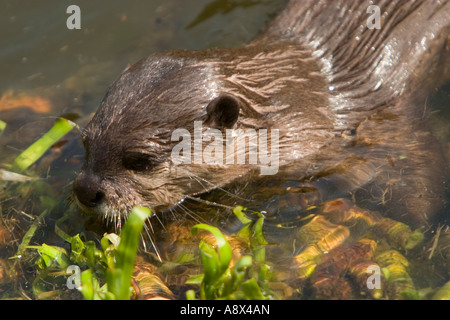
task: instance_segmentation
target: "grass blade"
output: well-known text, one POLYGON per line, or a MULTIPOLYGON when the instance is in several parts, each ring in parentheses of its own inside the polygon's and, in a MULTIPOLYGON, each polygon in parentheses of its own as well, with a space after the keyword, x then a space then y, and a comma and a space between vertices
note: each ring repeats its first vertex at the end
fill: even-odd
POLYGON ((4 130, 5 130, 7 123, 1 120, 0 121, 0 137, 1 137, 4 130))
POLYGON ((62 118, 58 118, 54 125, 50 130, 34 143, 25 150, 15 159, 13 163, 12 170, 16 172, 22 172, 29 168, 35 162, 55 143, 74 128, 75 124, 68 120, 62 118))
POLYGON ((106 279, 109 291, 114 294, 116 300, 128 300, 130 297, 130 289, 131 279, 133 272, 140 234, 142 230, 144 223, 151 213, 150 209, 142 207, 135 207, 128 218, 120 236, 120 242, 117 250, 116 263, 114 268, 108 268, 106 275, 106 279))

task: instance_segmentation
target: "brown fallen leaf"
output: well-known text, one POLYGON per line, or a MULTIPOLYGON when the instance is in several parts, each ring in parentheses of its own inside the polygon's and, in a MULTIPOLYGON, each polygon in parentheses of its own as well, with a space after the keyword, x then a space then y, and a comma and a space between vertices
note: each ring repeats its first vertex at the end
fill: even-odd
POLYGON ((27 95, 26 93, 20 92, 17 93, 12 90, 7 90, 0 99, 0 111, 3 111, 13 109, 17 107, 27 107, 39 113, 48 113, 52 110, 51 102, 47 99, 39 96, 31 95, 27 95))

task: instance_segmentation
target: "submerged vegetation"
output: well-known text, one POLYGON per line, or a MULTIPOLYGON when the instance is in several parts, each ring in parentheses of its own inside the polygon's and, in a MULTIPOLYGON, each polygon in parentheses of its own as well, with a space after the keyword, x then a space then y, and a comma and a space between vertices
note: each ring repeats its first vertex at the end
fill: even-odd
MULTIPOLYGON (((38 171, 37 164, 46 152, 75 126, 72 122, 59 118, 51 129, 0 171, 0 182, 3 188, 1 207, 7 199, 16 196, 32 202, 33 212, 40 212, 35 217, 19 206, 8 212, 3 209, 0 221, 0 298, 56 299, 190 299, 240 299, 265 300, 290 298, 309 299, 313 298, 334 299, 449 299, 448 263, 449 239, 448 228, 438 227, 434 238, 427 240, 421 230, 412 230, 406 224, 384 217, 379 213, 360 209, 344 198, 305 208, 307 216, 299 227, 276 225, 280 231, 293 234, 293 238, 285 243, 268 243, 264 227, 266 218, 264 214, 236 207, 233 212, 241 224, 239 230, 230 235, 225 235, 216 227, 206 224, 198 224, 190 229, 191 235, 184 237, 193 239, 196 248, 186 246, 173 260, 149 261, 138 253, 143 225, 150 215, 149 209, 136 207, 130 215, 120 233, 106 233, 100 238, 89 239, 75 228, 63 228, 64 223, 74 218, 58 206, 60 195, 45 179, 40 178, 37 172, 46 172, 48 164, 45 160, 38 171), (418 282, 415 277, 424 270, 438 272, 447 277, 444 282, 441 275, 426 280, 430 282, 439 286, 418 282), (45 223, 54 219, 52 237, 37 236, 45 223), (368 270, 378 272, 380 286, 368 286, 371 274, 368 270), (166 280, 171 277, 184 280, 176 285, 166 280), (433 266, 421 269, 424 260, 433 266), (17 214, 27 222, 19 225, 17 214), (16 230, 21 230, 19 238, 13 238, 16 230), (278 262, 283 260, 288 261, 287 267, 278 262), (50 219, 53 210, 60 213, 50 219), (178 273, 181 269, 187 271, 182 275, 178 273), (30 283, 28 290, 23 283, 30 283)), ((0 137, 7 124, 0 121, 0 137)))
MULTIPOLYGON (((97 248, 93 241, 83 241, 79 234, 72 237, 65 234, 61 234, 70 245, 69 252, 61 247, 44 244, 39 246, 27 246, 27 249, 36 249, 39 255, 35 262, 40 271, 38 276, 34 279, 32 286, 35 297, 40 298, 58 298, 65 297, 70 293, 68 289, 78 289, 86 300, 126 300, 132 298, 139 298, 139 294, 146 289, 145 286, 158 286, 164 291, 168 290, 155 278, 149 279, 148 275, 132 281, 139 236, 143 226, 150 214, 149 209, 138 207, 133 210, 120 234, 105 234, 101 240, 101 249, 97 248), (61 290, 49 290, 49 284, 53 287, 58 283, 61 290)), ((241 257, 233 266, 232 262, 232 250, 225 236, 216 227, 200 224, 191 228, 194 235, 200 230, 209 231, 214 237, 215 246, 202 239, 199 246, 204 273, 190 277, 186 283, 200 286, 198 299, 272 299, 276 296, 266 286, 267 277, 266 266, 262 264, 253 265, 254 257, 247 255, 241 257), (246 271, 253 268, 252 272, 246 271), (252 277, 254 272, 257 277, 252 277)), ((263 258, 260 245, 257 240, 262 235, 252 235, 249 240, 255 245, 255 260, 263 258)), ((186 299, 196 299, 196 293, 192 289, 186 292, 186 299)), ((261 232, 253 228, 253 232, 261 232)))
POLYGON ((46 283, 55 283, 57 277, 62 275, 68 289, 78 289, 86 300, 126 300, 130 299, 132 291, 131 283, 140 233, 146 220, 150 215, 150 210, 146 208, 136 207, 130 215, 121 233, 120 237, 115 234, 105 234, 101 240, 101 249, 97 248, 93 241, 83 242, 79 234, 72 237, 64 235, 65 240, 70 243, 70 253, 60 247, 47 245, 35 246, 28 246, 29 249, 36 249, 39 254, 36 264, 41 271, 34 281, 32 286, 35 297, 48 297, 56 294, 61 295, 62 292, 56 292, 46 291, 45 287, 46 283), (67 278, 68 271, 70 276, 67 278))
MULTIPOLYGON (((197 225, 191 230, 194 235, 200 230, 205 230, 211 233, 215 239, 215 246, 202 239, 199 245, 203 265, 204 273, 200 275, 188 279, 187 283, 200 283, 200 291, 199 298, 204 300, 217 299, 241 299, 262 300, 273 299, 277 296, 268 288, 268 282, 270 278, 269 267, 265 261, 265 245, 267 244, 263 236, 262 227, 264 219, 259 213, 259 219, 254 223, 243 215, 243 207, 236 207, 234 212, 244 225, 237 237, 241 237, 248 242, 251 249, 251 255, 243 255, 232 265, 232 249, 225 236, 217 228, 203 224, 197 225)), ((195 299, 195 293, 193 289, 186 293, 188 299, 195 299)))

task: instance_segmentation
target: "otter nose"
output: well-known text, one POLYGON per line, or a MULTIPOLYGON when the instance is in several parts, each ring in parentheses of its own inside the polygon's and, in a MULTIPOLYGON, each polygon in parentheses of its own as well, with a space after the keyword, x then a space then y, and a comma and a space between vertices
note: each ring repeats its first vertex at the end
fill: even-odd
POLYGON ((99 176, 93 175, 88 175, 82 172, 77 177, 74 182, 73 190, 79 202, 86 206, 91 208, 95 207, 103 202, 105 198, 105 193, 101 189, 101 180, 99 176))

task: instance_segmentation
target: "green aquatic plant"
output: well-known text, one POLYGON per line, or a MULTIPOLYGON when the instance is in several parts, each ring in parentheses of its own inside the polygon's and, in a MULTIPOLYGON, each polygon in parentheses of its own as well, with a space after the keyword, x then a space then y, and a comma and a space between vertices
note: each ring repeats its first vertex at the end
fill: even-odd
MULTIPOLYGON (((243 225, 243 227, 236 236, 248 239, 249 245, 251 249, 251 255, 244 255, 232 266, 232 249, 226 238, 218 228, 204 224, 198 224, 192 228, 192 234, 196 235, 200 229, 210 233, 214 236, 216 244, 213 245, 202 239, 199 246, 203 269, 204 273, 190 278, 187 283, 200 285, 199 296, 198 298, 202 300, 225 299, 239 299, 260 300, 275 299, 274 293, 269 290, 266 283, 269 278, 268 267, 265 263, 265 250, 264 245, 267 244, 262 233, 262 227, 264 219, 261 214, 256 222, 254 222, 243 214, 244 208, 238 207, 233 211, 243 225)), ((195 290, 189 290, 186 294, 187 299, 192 300, 196 299, 195 290)))
MULTIPOLYGON (((120 235, 112 234, 105 234, 101 240, 101 249, 97 248, 93 241, 83 242, 79 234, 72 237, 65 234, 63 236, 66 241, 70 243, 70 252, 61 247, 44 244, 37 246, 28 246, 27 249, 36 249, 39 254, 36 264, 41 272, 33 283, 33 291, 36 297, 47 297, 51 294, 46 292, 43 284, 54 281, 57 276, 66 275, 70 265, 81 271, 77 288, 86 300, 130 300, 132 289, 131 282, 138 245, 139 237, 146 219, 150 216, 150 209, 142 207, 134 207, 120 235)), ((69 288, 71 283, 67 282, 69 288)))
MULTIPOLYGON (((34 256, 30 252, 37 252, 36 266, 38 270, 32 280, 32 293, 35 299, 80 299, 129 299, 132 291, 131 281, 135 260, 138 239, 142 225, 149 213, 148 209, 136 208, 140 213, 131 215, 121 234, 106 234, 101 238, 100 247, 93 241, 85 241, 81 235, 70 236, 59 229, 59 224, 55 224, 55 233, 66 241, 66 245, 54 246, 45 243, 35 246, 30 245, 34 236, 58 203, 59 193, 54 190, 45 179, 39 178, 39 172, 47 168, 32 167, 48 149, 76 125, 66 119, 58 119, 53 127, 41 138, 24 151, 9 165, 4 166, 9 170, 0 170, 0 182, 4 185, 2 199, 19 195, 23 199, 40 199, 33 202, 34 215, 15 208, 32 221, 24 230, 27 230, 21 238, 8 266, 18 271, 34 256), (73 288, 69 288, 69 282, 76 279, 73 288), (71 269, 75 265, 79 271, 71 269)), ((186 293, 187 299, 273 299, 278 297, 268 288, 273 276, 275 281, 277 276, 266 261, 266 241, 263 234, 264 216, 257 212, 249 212, 241 207, 236 207, 234 213, 242 225, 241 229, 230 237, 246 244, 245 255, 233 261, 233 249, 227 239, 217 228, 202 224, 194 227, 191 233, 196 234, 202 231, 213 235, 216 245, 205 239, 200 240, 199 249, 203 273, 190 278, 187 283, 198 285, 198 291, 191 290, 186 293)), ((372 230, 378 239, 383 239, 390 245, 380 251, 390 258, 384 261, 382 255, 377 254, 376 259, 379 263, 386 283, 385 299, 449 299, 449 281, 441 288, 428 288, 425 293, 414 285, 414 276, 405 265, 406 258, 394 261, 395 252, 388 247, 405 252, 410 251, 423 242, 425 236, 418 230, 413 231, 406 225, 388 218, 376 218, 373 213, 357 210, 346 210, 344 221, 334 221, 336 231, 345 231, 356 223, 372 230)), ((346 252, 340 241, 341 232, 333 233, 333 228, 325 235, 321 235, 317 227, 304 236, 313 242, 314 246, 307 246, 295 258, 299 266, 300 275, 309 281, 326 250, 328 256, 332 256, 334 252, 346 252)), ((165 266, 196 262, 193 249, 174 261, 166 261, 165 266)), ((325 211, 318 217, 311 220, 311 224, 318 219, 338 219, 343 214, 329 214, 325 211)), ((360 265, 352 265, 348 272, 355 278, 361 270, 360 265)), ((7 125, 0 120, 0 136, 7 125)), ((428 259, 436 251, 437 237, 428 259)), ((330 279, 316 277, 314 285, 321 281, 330 279)), ((1 298, 15 297, 9 293, 1 298)), ((298 232, 305 231, 308 224, 298 232)), ((30 293, 21 292, 22 297, 30 293)), ((299 242, 307 243, 302 237, 299 242)))
MULTIPOLYGON (((13 199, 20 199, 21 203, 14 203, 9 212, 19 213, 19 216, 11 214, 12 218, 11 223, 18 224, 21 217, 25 218, 24 224, 31 220, 33 222, 26 227, 22 224, 17 228, 27 230, 21 237, 16 250, 9 259, 9 263, 12 275, 21 273, 21 267, 19 261, 24 261, 24 256, 25 252, 36 232, 42 225, 48 215, 57 204, 59 195, 49 184, 47 180, 39 177, 43 170, 34 168, 30 169, 50 148, 75 127, 74 123, 68 120, 62 118, 58 118, 50 130, 23 151, 13 160, 9 163, 1 163, 5 169, 0 169, 0 185, 2 189, 1 196, 2 205, 4 205, 2 218, 7 220, 10 215, 6 213, 5 209, 13 199), (32 203, 34 212, 39 214, 27 213, 27 203, 32 203)), ((0 120, 0 137, 8 124, 0 120)), ((22 291, 21 295, 26 296, 28 295, 22 291)), ((51 250, 44 247, 43 250, 48 251, 51 250)), ((48 257, 54 253, 48 252, 48 257)), ((12 237, 12 230, 8 230, 12 237)), ((47 174, 47 167, 45 170, 47 174)))
POLYGON ((7 123, 1 120, 0 121, 0 138, 7 125, 7 123))
MULTIPOLYGON (((49 189, 45 181, 34 176, 30 176, 23 173, 44 155, 44 153, 76 126, 73 122, 63 118, 58 118, 52 128, 40 138, 18 155, 10 165, 4 165, 11 170, 0 170, 0 182, 5 183, 4 196, 16 194, 21 195, 24 200, 32 194, 38 194, 41 203, 45 208, 38 217, 33 217, 34 222, 23 237, 16 254, 15 257, 20 257, 33 236, 39 225, 58 201, 45 192, 49 189), (31 184, 22 184, 26 182, 31 182, 31 184)), ((6 126, 6 122, 0 121, 0 136, 6 126)))
POLYGON ((441 288, 436 291, 432 297, 433 300, 450 300, 450 281, 447 281, 441 288))
POLYGON ((39 139, 30 146, 17 157, 14 161, 12 167, 12 171, 18 172, 22 172, 29 168, 35 162, 54 144, 69 132, 75 127, 74 123, 66 119, 62 118, 58 118, 52 128, 39 139))
MULTIPOLYGON (((58 118, 52 128, 36 141, 22 152, 13 160, 12 164, 1 164, 9 170, 0 169, 0 182, 4 183, 11 182, 26 182, 31 181, 35 183, 34 188, 38 186, 40 182, 38 178, 34 176, 30 176, 25 173, 24 172, 40 159, 49 149, 77 125, 73 122, 63 118, 58 118)), ((7 124, 0 120, 0 138, 7 124)), ((14 192, 18 190, 14 188, 5 188, 5 195, 10 191, 14 192)))
MULTIPOLYGON (((83 241, 80 235, 70 236, 62 231, 56 223, 55 232, 71 247, 53 246, 46 243, 35 246, 30 244, 36 232, 58 202, 46 192, 45 180, 35 178, 28 169, 41 158, 49 148, 71 130, 76 124, 62 118, 57 120, 50 130, 20 154, 16 158, 8 167, 10 171, 2 170, 0 177, 5 177, 5 182, 32 182, 28 184, 14 184, 8 189, 10 193, 23 193, 39 195, 43 203, 49 203, 38 217, 33 217, 33 222, 22 238, 15 254, 11 259, 18 261, 24 257, 28 249, 34 249, 38 254, 36 265, 39 271, 33 280, 32 291, 35 298, 40 299, 72 297, 73 291, 68 290, 68 277, 74 276, 79 277, 76 288, 85 299, 129 299, 131 290, 130 285, 138 243, 138 238, 148 213, 144 213, 142 208, 136 208, 130 216, 120 235, 110 234, 104 235, 100 242, 101 249, 92 241, 83 241), (67 273, 71 266, 77 266, 79 274, 67 273)), ((200 243, 201 258, 205 267, 205 273, 197 278, 203 281, 201 299, 230 298, 264 299, 272 296, 270 292, 264 288, 264 240, 262 234, 262 218, 255 223, 246 217, 241 208, 236 208, 235 213, 244 225, 238 236, 248 239, 253 255, 244 256, 232 267, 230 266, 231 256, 231 249, 226 239, 211 226, 201 225, 193 229, 194 233, 200 229, 207 230, 214 234, 219 244, 219 252, 215 254, 215 249, 205 242, 200 243)), ((2 123, 1 130, 7 124, 2 123)))
MULTIPOLYGON (((108 290, 113 294, 115 299, 129 299, 130 297, 131 279, 135 262, 135 259, 138 247, 139 237, 143 228, 145 221, 149 218, 151 213, 150 209, 142 207, 135 207, 132 211, 121 233, 120 239, 115 259, 108 259, 108 268, 106 271, 106 281, 108 286, 108 290)), ((105 251, 109 248, 106 246, 105 251)))
MULTIPOLYGON (((44 180, 28 176, 28 169, 42 157, 51 147, 76 126, 73 122, 63 118, 58 118, 52 128, 36 141, 17 156, 11 165, 5 165, 9 170, 0 170, 0 177, 5 183, 16 182, 15 184, 8 184, 5 194, 22 194, 39 196, 40 202, 45 208, 38 217, 29 216, 34 220, 22 238, 15 254, 10 259, 14 259, 14 267, 23 258, 27 249, 35 249, 39 255, 36 264, 39 270, 33 282, 32 290, 35 297, 39 299, 48 298, 60 298, 65 291, 57 288, 64 286, 64 281, 68 267, 75 266, 84 271, 80 274, 81 284, 78 288, 86 299, 129 299, 131 290, 131 280, 138 244, 138 240, 145 221, 150 214, 149 209, 138 207, 134 208, 125 226, 122 230, 120 237, 114 234, 105 235, 101 241, 102 249, 97 248, 93 241, 83 241, 79 235, 69 236, 56 226, 54 231, 70 244, 69 253, 65 248, 44 244, 36 246, 30 245, 31 240, 44 220, 56 205, 58 201, 47 192, 51 189, 44 180), (28 184, 17 184, 17 182, 29 182, 33 182, 28 184), (102 287, 99 283, 105 283, 102 287)), ((0 134, 4 130, 6 123, 0 121, 0 134)))

